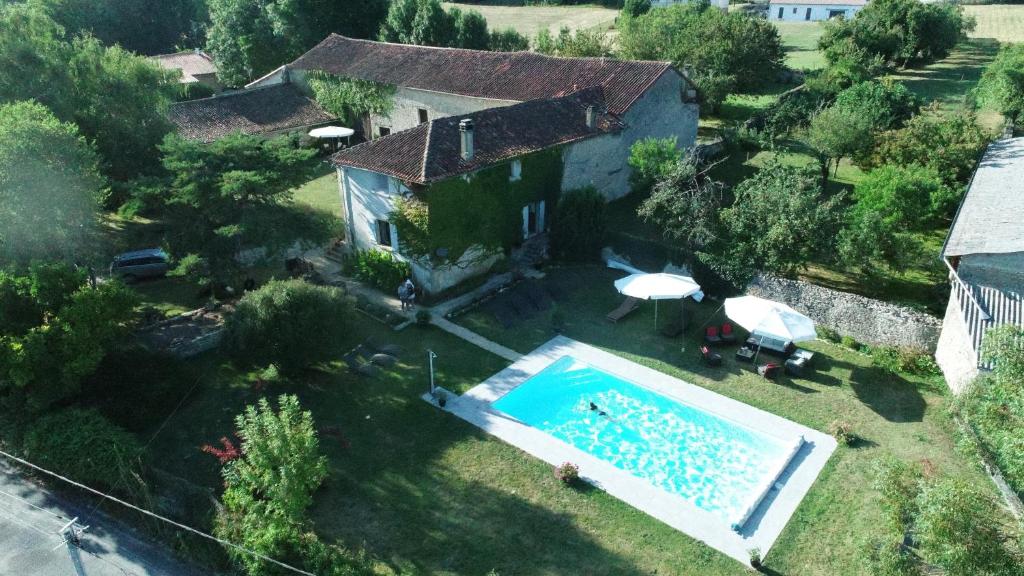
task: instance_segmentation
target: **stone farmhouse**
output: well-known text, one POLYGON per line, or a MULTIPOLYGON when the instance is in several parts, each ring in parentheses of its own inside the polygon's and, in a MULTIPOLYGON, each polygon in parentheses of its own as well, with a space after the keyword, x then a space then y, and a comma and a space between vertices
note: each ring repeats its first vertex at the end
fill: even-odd
POLYGON ((629 153, 632 143, 647 137, 676 137, 681 148, 694 146, 698 117, 697 94, 692 84, 669 63, 590 58, 557 58, 529 52, 504 53, 383 43, 332 35, 295 61, 252 83, 249 88, 292 84, 302 87, 309 72, 316 71, 394 86, 393 107, 389 114, 366 117, 359 128, 372 140, 337 153, 332 159, 337 167, 350 249, 386 249, 411 262, 419 286, 433 294, 491 269, 495 264, 531 248, 531 241, 542 244, 555 203, 563 191, 593 186, 609 201, 629 193, 629 153), (395 219, 399 207, 417 217, 395 219))
POLYGON ((768 19, 776 21, 822 21, 834 18, 841 17, 848 19, 852 17, 867 5, 868 0, 769 0, 768 19))
POLYGON ((989 146, 974 176, 943 247, 942 257, 949 269, 952 288, 935 357, 951 388, 958 393, 982 370, 988 368, 980 354, 985 332, 990 328, 1003 325, 1024 326, 1024 195, 1021 191, 1021 184, 1024 180, 1024 137, 1000 139, 989 146))

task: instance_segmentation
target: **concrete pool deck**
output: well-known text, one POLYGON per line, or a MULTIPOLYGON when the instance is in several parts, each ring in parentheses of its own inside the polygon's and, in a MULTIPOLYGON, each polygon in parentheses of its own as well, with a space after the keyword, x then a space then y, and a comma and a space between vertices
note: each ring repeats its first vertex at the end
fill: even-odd
POLYGON ((559 336, 546 343, 459 397, 448 400, 447 410, 506 442, 552 465, 570 461, 578 465, 583 479, 613 496, 688 535, 745 564, 749 562, 749 550, 757 548, 765 557, 835 449, 837 443, 831 436, 579 342, 559 336), (741 424, 759 433, 785 440, 802 436, 805 442, 740 531, 736 532, 721 518, 692 504, 680 496, 666 491, 611 464, 492 408, 492 403, 563 356, 571 356, 596 368, 668 397, 741 424))

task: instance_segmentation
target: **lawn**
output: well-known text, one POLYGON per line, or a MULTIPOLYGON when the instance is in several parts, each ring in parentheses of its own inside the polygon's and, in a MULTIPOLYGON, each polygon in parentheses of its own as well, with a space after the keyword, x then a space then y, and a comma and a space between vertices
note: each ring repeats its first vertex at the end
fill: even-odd
MULTIPOLYGON (((748 572, 739 564, 595 489, 569 490, 559 484, 549 466, 420 400, 427 387, 426 350, 436 351, 437 383, 461 393, 506 366, 506 362, 436 329, 412 327, 398 333, 360 317, 357 330, 337 346, 337 356, 369 336, 405 347, 399 364, 376 379, 355 378, 338 364, 321 367, 290 383, 257 392, 252 373, 237 370, 216 354, 195 361, 205 374, 196 393, 157 436, 151 450, 172 473, 214 490, 220 486, 216 461, 198 447, 232 432, 232 417, 263 394, 297 393, 320 427, 340 429, 344 442, 330 435, 321 438, 332 471, 325 487, 316 494, 313 516, 317 530, 326 538, 365 548, 378 561, 380 574, 519 574, 596 574, 742 575, 748 572)), ((551 268, 547 271, 578 287, 563 308, 568 319, 564 334, 822 431, 835 419, 847 420, 864 440, 857 448, 839 448, 767 558, 768 566, 779 574, 822 575, 865 574, 860 545, 881 521, 877 498, 870 486, 870 466, 884 456, 928 461, 941 473, 956 474, 989 486, 979 472, 954 452, 943 387, 934 380, 894 376, 873 367, 864 355, 817 341, 808 346, 817 352, 818 372, 810 379, 764 382, 728 359, 722 368, 708 369, 700 364, 693 339, 665 339, 654 332, 650 305, 614 326, 603 318, 622 299, 610 286, 617 272, 595 267, 551 268)), ((483 311, 473 311, 456 321, 524 353, 555 335, 545 314, 504 331, 483 311)), ((719 306, 711 301, 688 308, 695 331, 719 306)), ((662 319, 671 316, 672 304, 662 305, 662 319)))
POLYGON ((817 70, 825 67, 825 58, 818 49, 818 41, 823 32, 823 25, 818 22, 773 22, 780 34, 786 53, 786 65, 797 70, 817 70))
POLYGON ((503 1, 491 1, 479 4, 445 3, 446 7, 457 7, 462 10, 474 10, 480 12, 486 19, 491 30, 500 30, 511 28, 531 39, 544 27, 556 33, 561 27, 567 27, 573 30, 594 28, 611 29, 618 14, 618 10, 594 5, 548 6, 521 6, 522 2, 503 1))
POLYGON ((320 212, 332 215, 340 219, 342 218, 342 208, 337 173, 331 166, 325 163, 317 172, 317 176, 305 184, 294 190, 294 201, 298 206, 311 208, 320 212))
POLYGON ((976 18, 977 27, 968 35, 972 38, 990 38, 1002 42, 1024 42, 1024 5, 963 5, 965 13, 976 18))

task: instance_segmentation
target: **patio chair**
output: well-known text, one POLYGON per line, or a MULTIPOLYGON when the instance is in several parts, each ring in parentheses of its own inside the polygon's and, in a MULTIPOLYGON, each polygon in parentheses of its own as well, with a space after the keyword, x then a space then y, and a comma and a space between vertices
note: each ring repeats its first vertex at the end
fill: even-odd
POLYGON ((637 309, 639 306, 639 300, 633 297, 627 297, 618 308, 610 312, 606 315, 606 319, 614 323, 620 320, 637 309))
POLYGON ((702 345, 700 348, 701 355, 706 364, 714 367, 721 366, 722 362, 722 356, 718 353, 713 351, 706 345, 702 345))
POLYGON ((719 333, 719 328, 716 326, 708 326, 706 329, 705 336, 704 338, 706 343, 714 345, 722 343, 722 339, 719 333))
POLYGON ((726 322, 721 326, 721 330, 720 337, 723 343, 734 343, 738 340, 735 332, 731 323, 726 322))
POLYGON ((757 368, 758 374, 763 377, 771 380, 775 378, 778 374, 782 366, 774 363, 768 363, 757 368))

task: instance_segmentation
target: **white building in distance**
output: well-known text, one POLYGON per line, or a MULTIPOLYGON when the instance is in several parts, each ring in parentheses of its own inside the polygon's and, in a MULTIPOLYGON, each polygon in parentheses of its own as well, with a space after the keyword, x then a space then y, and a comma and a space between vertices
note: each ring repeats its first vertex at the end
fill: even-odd
POLYGON ((834 18, 841 17, 848 19, 853 17, 856 13, 867 5, 867 0, 770 0, 769 4, 768 19, 775 21, 822 21, 834 18))

